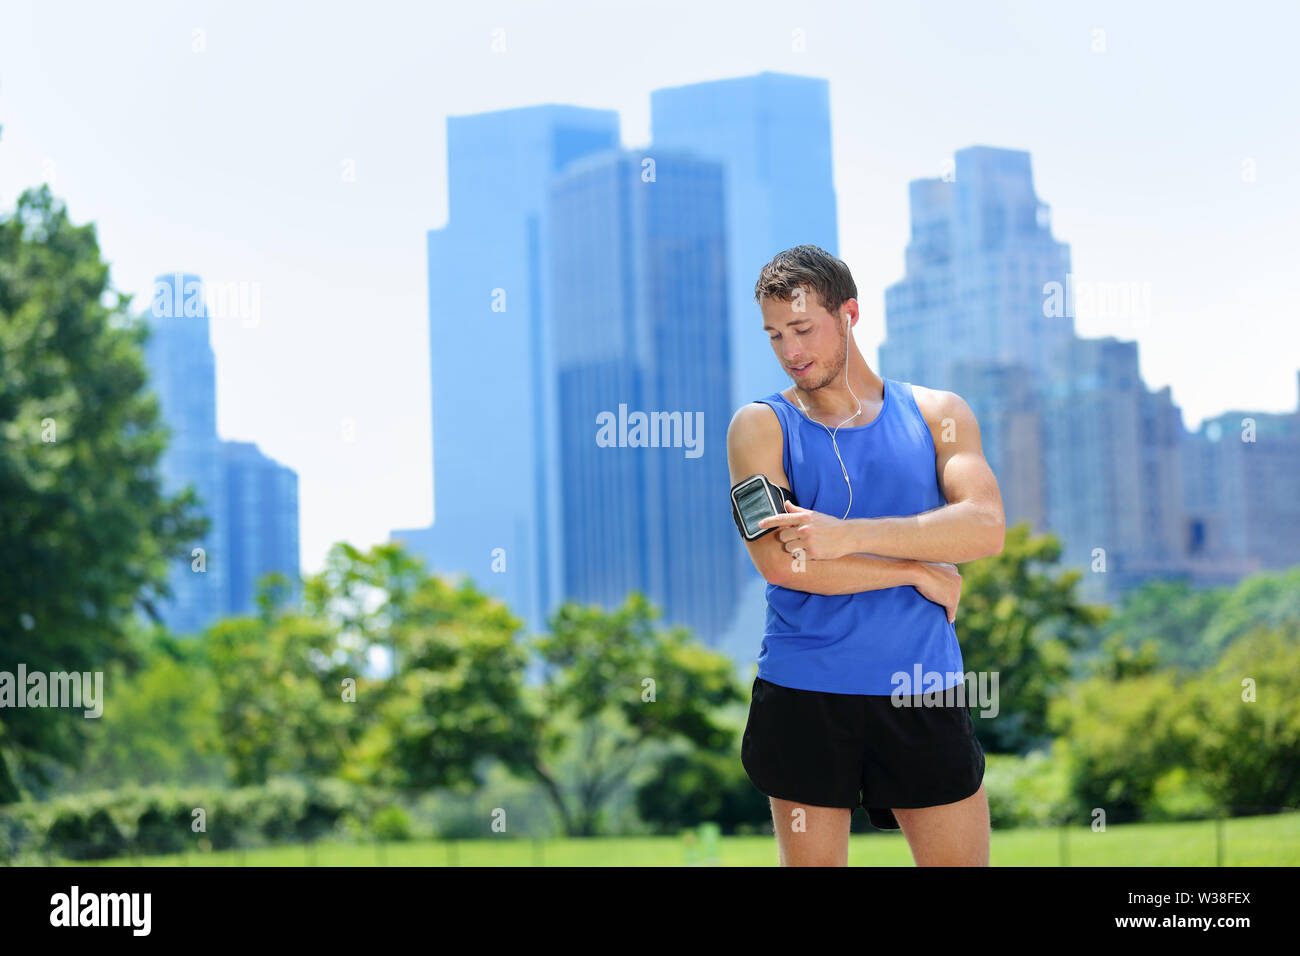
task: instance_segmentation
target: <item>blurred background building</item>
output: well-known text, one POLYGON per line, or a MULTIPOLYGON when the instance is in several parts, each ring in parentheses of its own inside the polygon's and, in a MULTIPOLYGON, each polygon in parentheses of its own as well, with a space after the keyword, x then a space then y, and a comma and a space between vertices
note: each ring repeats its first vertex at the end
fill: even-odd
MULTIPOLYGON (((759 270, 776 252, 804 242, 838 250, 828 85, 823 79, 766 73, 652 91, 652 142, 643 149, 621 149, 617 113, 552 105, 448 118, 449 223, 429 233, 429 308, 433 414, 435 518, 432 527, 393 532, 440 573, 464 573, 510 605, 536 631, 564 599, 612 607, 637 588, 661 607, 666 622, 685 624, 705 643, 751 660, 763 627, 765 583, 753 568, 726 511, 725 429, 735 408, 790 384, 758 330, 753 288, 759 270), (704 413, 703 455, 690 460, 678 449, 599 446, 597 416, 629 411, 704 413)), ((1300 560, 1297 415, 1230 413, 1189 434, 1167 388, 1152 392, 1140 378, 1136 342, 1078 337, 1069 246, 1052 235, 1050 208, 1035 192, 1029 152, 976 145, 956 152, 947 174, 910 183, 911 227, 903 277, 885 291, 886 333, 876 368, 883 376, 960 393, 980 421, 983 447, 1002 490, 1008 521, 1061 535, 1064 564, 1084 570, 1081 591, 1103 603, 1151 578, 1185 578, 1201 585, 1232 581, 1257 568, 1286 566, 1300 560), (1253 443, 1232 440, 1247 417, 1257 422, 1253 443)))
POLYGON ((199 275, 176 273, 157 277, 152 302, 140 319, 151 327, 144 354, 162 417, 172 436, 159 465, 165 494, 174 495, 189 485, 199 494, 199 511, 211 522, 207 535, 173 561, 169 581, 174 597, 158 608, 165 624, 179 635, 194 635, 223 616, 251 612, 257 579, 266 571, 280 571, 287 576, 297 597, 299 569, 297 473, 260 453, 252 443, 222 441, 217 434, 215 361, 210 342, 210 320, 199 275), (201 565, 192 551, 203 549, 201 565))
MULTIPOLYGON (((1085 571, 1079 588, 1085 599, 1106 603, 1150 579, 1185 579, 1199 586, 1234 582, 1253 570, 1288 567, 1300 560, 1300 444, 1297 414, 1230 412, 1189 433, 1167 387, 1151 392, 1140 377, 1137 342, 1108 337, 1086 340, 1073 332, 1076 291, 1068 247, 1051 236, 1049 208, 1035 193, 1028 152, 979 146, 957 151, 951 175, 911 182, 911 238, 905 256, 905 276, 886 290, 886 340, 879 348, 881 375, 958 392, 977 415, 986 457, 1000 483, 1008 524, 1026 520, 1036 532, 1054 531, 1062 540, 1062 563, 1085 571)), ((1134 298, 1115 297, 1115 308, 1142 308, 1134 298)))

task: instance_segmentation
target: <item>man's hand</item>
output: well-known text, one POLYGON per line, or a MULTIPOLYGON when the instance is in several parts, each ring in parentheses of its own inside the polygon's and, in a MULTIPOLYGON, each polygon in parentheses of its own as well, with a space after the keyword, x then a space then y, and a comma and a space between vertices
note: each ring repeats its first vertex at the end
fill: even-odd
POLYGON ((917 562, 919 582, 913 586, 927 599, 937 604, 944 606, 950 623, 954 622, 961 594, 962 579, 955 565, 947 563, 917 562))
POLYGON ((759 522, 758 528, 779 528, 778 536, 787 552, 793 553, 802 550, 807 558, 822 560, 836 559, 856 551, 851 539, 850 522, 807 509, 785 501, 787 513, 766 517, 759 522))

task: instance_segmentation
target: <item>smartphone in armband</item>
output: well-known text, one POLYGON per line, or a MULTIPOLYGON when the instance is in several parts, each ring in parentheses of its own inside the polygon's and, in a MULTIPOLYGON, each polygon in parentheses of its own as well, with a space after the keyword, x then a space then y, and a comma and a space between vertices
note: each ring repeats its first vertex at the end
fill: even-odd
POLYGON ((789 491, 772 483, 763 474, 756 474, 742 480, 732 487, 730 494, 733 518, 742 537, 747 541, 753 541, 776 529, 757 527, 762 518, 785 513, 785 501, 797 503, 789 491))

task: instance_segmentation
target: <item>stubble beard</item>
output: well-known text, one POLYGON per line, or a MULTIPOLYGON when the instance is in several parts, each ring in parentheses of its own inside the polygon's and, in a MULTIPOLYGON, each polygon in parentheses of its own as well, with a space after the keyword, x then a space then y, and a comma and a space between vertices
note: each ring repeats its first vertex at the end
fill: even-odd
POLYGON ((805 391, 812 392, 820 389, 843 377, 847 358, 847 343, 839 342, 837 352, 831 363, 831 369, 824 378, 815 385, 807 386, 801 386, 805 391))

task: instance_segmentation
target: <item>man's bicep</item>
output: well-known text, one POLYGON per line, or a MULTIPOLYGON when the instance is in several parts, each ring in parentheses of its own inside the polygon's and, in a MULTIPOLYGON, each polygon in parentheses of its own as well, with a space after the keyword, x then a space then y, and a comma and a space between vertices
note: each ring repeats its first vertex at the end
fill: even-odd
POLYGON ((941 487, 948 502, 970 501, 993 513, 1001 516, 1003 505, 997 480, 981 452, 956 452, 948 458, 940 474, 941 487))
MULTIPOLYGON (((775 484, 790 491, 790 485, 783 469, 783 435, 780 424, 770 407, 759 403, 745 406, 735 414, 728 430, 727 441, 728 462, 732 485, 755 474, 762 474, 775 484)), ((785 580, 786 572, 792 565, 793 557, 786 552, 777 532, 772 532, 744 543, 757 570, 770 583, 780 583, 785 580)))
POLYGON ((783 435, 780 424, 770 407, 759 403, 752 403, 739 410, 733 418, 727 433, 727 453, 732 485, 753 474, 762 474, 775 484, 790 490, 790 485, 783 467, 783 435))
POLYGON ((954 393, 944 393, 944 417, 940 434, 940 441, 936 442, 936 470, 940 486, 948 503, 970 501, 1000 515, 1002 511, 1002 500, 996 479, 984 456, 978 423, 974 414, 965 401, 954 393))

